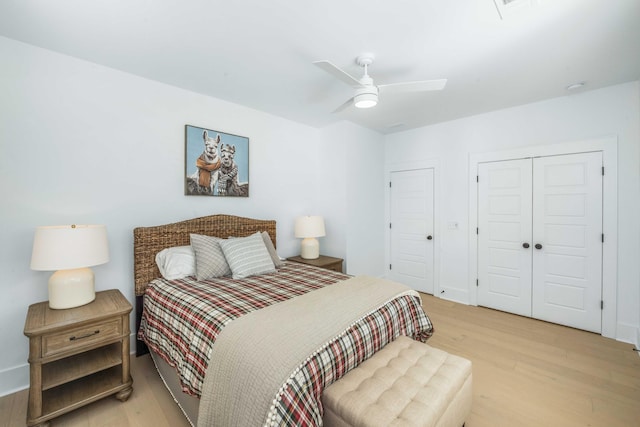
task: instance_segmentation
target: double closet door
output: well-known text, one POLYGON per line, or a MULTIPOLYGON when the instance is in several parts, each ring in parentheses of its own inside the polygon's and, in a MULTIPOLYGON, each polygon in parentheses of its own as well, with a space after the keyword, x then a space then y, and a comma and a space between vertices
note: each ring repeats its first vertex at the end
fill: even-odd
POLYGON ((602 152, 585 153, 481 163, 478 169, 478 304, 484 306, 599 333, 601 332, 602 268, 602 152))

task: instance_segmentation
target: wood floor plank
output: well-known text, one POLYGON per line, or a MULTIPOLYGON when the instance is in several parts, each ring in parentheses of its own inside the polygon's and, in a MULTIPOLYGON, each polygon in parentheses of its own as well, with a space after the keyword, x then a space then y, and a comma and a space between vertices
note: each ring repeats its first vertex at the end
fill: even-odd
MULTIPOLYGON (((428 344, 469 359, 473 364, 473 403, 472 412, 466 423, 466 427, 519 427, 560 426, 567 427, 590 426, 595 427, 640 426, 640 358, 630 345, 587 332, 484 308, 467 306, 423 294, 423 304, 434 324, 436 332, 428 344)), ((188 423, 160 379, 148 355, 132 359, 133 393, 128 401, 123 403, 113 398, 107 398, 55 419, 54 427, 189 427, 188 423)), ((0 399, 0 427, 25 426, 28 391, 24 390, 0 399)))

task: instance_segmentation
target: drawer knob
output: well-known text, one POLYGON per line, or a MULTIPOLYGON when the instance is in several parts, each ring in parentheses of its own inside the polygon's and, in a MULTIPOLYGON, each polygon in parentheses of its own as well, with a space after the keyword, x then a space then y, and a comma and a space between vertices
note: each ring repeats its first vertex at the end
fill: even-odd
POLYGON ((79 336, 72 336, 68 339, 71 341, 73 341, 85 338, 91 337, 95 335, 99 334, 100 330, 95 330, 94 332, 79 336))

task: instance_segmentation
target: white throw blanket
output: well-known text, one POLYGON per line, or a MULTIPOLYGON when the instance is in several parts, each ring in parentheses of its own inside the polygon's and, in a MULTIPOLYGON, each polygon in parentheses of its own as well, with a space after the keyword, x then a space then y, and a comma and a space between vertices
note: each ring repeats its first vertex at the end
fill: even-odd
POLYGON ((270 419, 273 405, 283 387, 308 358, 318 352, 357 322, 398 296, 406 294, 419 295, 402 284, 366 276, 359 276, 250 313, 231 322, 223 330, 214 344, 204 383, 199 409, 198 426, 252 426, 265 425, 270 419))

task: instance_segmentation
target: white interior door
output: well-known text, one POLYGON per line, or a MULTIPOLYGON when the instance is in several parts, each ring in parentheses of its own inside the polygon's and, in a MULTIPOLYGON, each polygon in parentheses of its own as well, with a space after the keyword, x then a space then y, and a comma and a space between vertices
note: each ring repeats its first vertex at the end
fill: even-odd
POLYGON ((532 167, 531 159, 520 159, 479 164, 478 175, 478 291, 477 296, 479 305, 527 316, 531 315, 531 275, 532 167))
POLYGON ((432 168, 418 170, 391 172, 390 206, 390 230, 391 256, 390 277, 419 291, 433 294, 434 286, 434 172, 432 168))
POLYGON ((533 222, 533 296, 532 315, 536 318, 595 332, 601 333, 602 264, 602 152, 535 158, 533 174, 534 199, 533 222))

